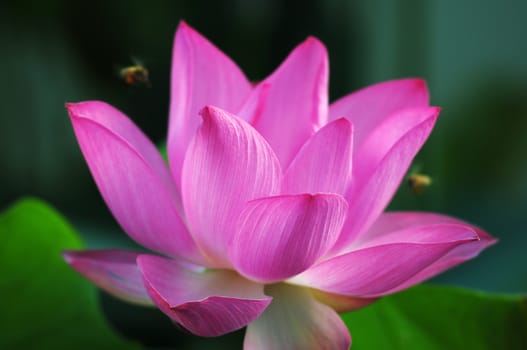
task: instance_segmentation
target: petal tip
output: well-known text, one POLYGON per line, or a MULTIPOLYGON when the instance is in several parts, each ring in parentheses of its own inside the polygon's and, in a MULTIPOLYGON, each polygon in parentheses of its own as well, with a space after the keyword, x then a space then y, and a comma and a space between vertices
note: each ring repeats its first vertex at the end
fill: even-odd
POLYGON ((67 102, 66 104, 65 102, 65 107, 70 118, 74 118, 77 117, 78 114, 78 110, 79 106, 82 102, 73 103, 71 102, 67 102))
POLYGON ((308 36, 304 42, 305 44, 314 45, 319 45, 324 46, 324 44, 316 37, 312 36, 308 36))
POLYGON ((216 119, 224 113, 225 112, 221 109, 217 107, 211 105, 207 105, 201 109, 198 114, 199 114, 204 122, 208 122, 212 121, 216 119))
POLYGON ((421 78, 415 78, 413 79, 417 88, 425 90, 428 90, 428 88, 427 84, 425 80, 421 78))
POLYGON ((176 33, 188 34, 195 33, 195 30, 184 20, 180 20, 177 28, 176 33))
POLYGON ((305 41, 301 44, 301 46, 307 49, 317 51, 324 55, 326 60, 327 58, 327 50, 325 44, 317 38, 313 36, 308 36, 305 41))
POLYGON ((207 117, 211 114, 213 114, 216 110, 215 106, 207 105, 206 106, 202 108, 199 112, 199 115, 203 117, 207 117))
MULTIPOLYGON (((212 44, 199 32, 190 25, 184 20, 181 20, 178 25, 176 31, 174 38, 175 42, 179 38, 184 42, 188 44, 193 43, 192 45, 212 44)), ((174 45, 174 49, 177 47, 174 45)))
POLYGON ((75 259, 75 252, 73 251, 65 250, 67 251, 62 251, 61 254, 66 263, 72 265, 75 259))
POLYGON ((483 243, 484 243, 484 247, 487 248, 496 244, 499 243, 499 239, 494 237, 486 238, 488 237, 483 237, 479 236, 479 241, 483 243))
POLYGON ((180 20, 178 25, 178 29, 183 29, 190 28, 190 27, 186 21, 184 20, 180 20))
POLYGON ((442 109, 441 107, 433 106, 434 107, 430 107, 433 112, 433 114, 435 118, 439 117, 440 112, 441 114, 442 109))
POLYGON ((425 79, 417 77, 408 77, 410 78, 402 79, 401 82, 405 82, 409 84, 413 84, 417 90, 424 90, 428 91, 428 87, 425 79))
POLYGON ((409 89, 413 89, 422 93, 426 96, 426 100, 429 100, 429 92, 428 85, 425 79, 421 78, 414 77, 403 79, 399 80, 395 80, 391 82, 398 83, 402 83, 406 85, 409 89))
POLYGON ((345 128, 349 129, 349 131, 353 131, 353 123, 346 118, 345 117, 341 117, 337 119, 334 122, 338 127, 345 128))
POLYGON ((212 123, 214 124, 223 122, 232 118, 239 119, 237 115, 232 114, 225 110, 221 108, 211 105, 207 105, 202 108, 198 114, 199 114, 204 122, 208 123, 212 123))
POLYGON ((81 118, 85 117, 88 119, 93 119, 87 116, 94 110, 98 110, 100 109, 102 110, 111 108, 115 108, 105 102, 96 100, 89 100, 87 101, 75 102, 71 102, 65 103, 65 107, 71 119, 72 118, 81 118))

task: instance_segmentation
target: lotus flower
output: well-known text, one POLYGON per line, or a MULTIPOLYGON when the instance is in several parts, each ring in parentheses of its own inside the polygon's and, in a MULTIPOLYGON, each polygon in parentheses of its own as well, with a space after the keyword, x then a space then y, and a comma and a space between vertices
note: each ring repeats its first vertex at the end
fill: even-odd
POLYGON ((429 136, 440 110, 429 105, 426 84, 420 79, 407 79, 380 83, 351 94, 328 105, 328 58, 324 45, 313 37, 298 45, 273 74, 254 86, 228 57, 185 23, 181 23, 176 33, 173 60, 168 146, 169 168, 153 144, 123 113, 103 102, 84 102, 66 105, 78 142, 101 194, 117 221, 132 239, 155 253, 103 250, 65 253, 65 258, 72 267, 106 291, 131 302, 154 305, 186 330, 201 336, 218 336, 247 326, 244 349, 348 349, 352 340, 338 313, 359 308, 381 297, 409 287, 475 256, 496 240, 480 229, 462 221, 438 214, 411 212, 383 212, 419 149, 429 136))

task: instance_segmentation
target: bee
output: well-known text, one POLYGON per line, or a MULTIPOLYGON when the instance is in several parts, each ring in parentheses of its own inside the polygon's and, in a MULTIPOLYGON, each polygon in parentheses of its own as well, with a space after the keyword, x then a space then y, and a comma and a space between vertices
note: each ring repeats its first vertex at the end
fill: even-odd
POLYGON ((133 65, 119 69, 119 75, 123 81, 127 84, 131 86, 143 86, 150 87, 149 73, 147 68, 142 65, 139 61, 135 60, 133 65))
POLYGON ((424 188, 429 186, 432 184, 432 180, 430 176, 422 174, 416 173, 411 173, 407 178, 407 183, 410 189, 416 194, 421 194, 424 188))

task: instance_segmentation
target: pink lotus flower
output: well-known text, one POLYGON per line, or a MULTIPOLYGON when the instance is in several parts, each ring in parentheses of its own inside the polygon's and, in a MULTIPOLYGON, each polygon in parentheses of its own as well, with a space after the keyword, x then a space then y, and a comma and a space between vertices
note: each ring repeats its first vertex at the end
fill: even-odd
POLYGON ((384 295, 407 288, 477 255, 496 240, 481 230, 460 220, 436 214, 411 212, 383 213, 414 157, 431 132, 440 110, 429 106, 427 89, 423 80, 409 79, 380 83, 344 97, 328 106, 328 61, 325 46, 313 37, 300 44, 274 73, 254 87, 231 60, 186 24, 181 22, 175 38, 168 145, 170 170, 148 138, 121 112, 102 102, 83 102, 67 106, 79 144, 102 195, 117 221, 134 241, 162 255, 110 250, 65 253, 65 258, 73 268, 110 293, 135 303, 152 304, 189 331, 200 336, 218 336, 247 326, 244 349, 348 349, 352 338, 337 313, 361 307, 384 295))

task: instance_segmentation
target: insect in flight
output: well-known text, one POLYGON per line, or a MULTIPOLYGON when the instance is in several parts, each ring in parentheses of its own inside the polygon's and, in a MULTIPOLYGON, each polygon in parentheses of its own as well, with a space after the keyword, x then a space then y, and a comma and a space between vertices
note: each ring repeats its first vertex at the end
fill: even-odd
POLYGON ((432 183, 432 179, 430 176, 423 174, 415 173, 411 173, 407 178, 407 183, 410 189, 416 194, 420 194, 422 193, 424 188, 430 186, 432 183))
POLYGON ((134 59, 134 64, 130 66, 119 69, 119 74, 122 80, 127 84, 131 86, 143 86, 150 87, 149 73, 147 68, 140 63, 139 61, 134 59))

